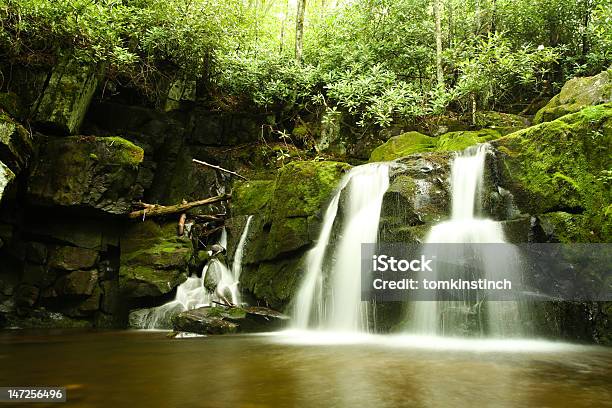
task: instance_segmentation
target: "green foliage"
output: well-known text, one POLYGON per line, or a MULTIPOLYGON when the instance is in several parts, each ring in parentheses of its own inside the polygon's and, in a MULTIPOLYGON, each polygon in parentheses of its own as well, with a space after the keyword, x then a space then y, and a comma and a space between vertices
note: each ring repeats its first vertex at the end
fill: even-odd
POLYGON ((519 110, 539 94, 552 95, 573 75, 595 74, 612 63, 612 0, 498 0, 491 2, 452 0, 441 0, 444 87, 439 86, 436 79, 436 36, 431 0, 360 0, 341 2, 307 3, 303 63, 294 61, 295 4, 279 0, 56 0, 0 0, 0 55, 3 60, 25 64, 55 63, 59 57, 69 56, 87 64, 98 64, 104 68, 107 77, 137 88, 153 98, 163 98, 169 83, 178 78, 197 81, 198 96, 206 97, 218 108, 254 108, 260 110, 293 113, 336 109, 353 116, 354 122, 364 127, 387 127, 398 121, 442 113, 447 109, 470 111, 475 100, 477 109, 519 110))

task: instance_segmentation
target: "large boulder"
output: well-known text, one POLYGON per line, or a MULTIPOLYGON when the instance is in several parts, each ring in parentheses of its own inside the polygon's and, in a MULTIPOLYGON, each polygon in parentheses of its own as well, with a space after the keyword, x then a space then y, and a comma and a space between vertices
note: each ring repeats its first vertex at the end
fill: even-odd
POLYGON ((32 169, 28 185, 28 198, 31 204, 46 206, 83 207, 113 214, 124 214, 130 211, 132 202, 138 200, 142 194, 142 187, 135 183, 138 172, 138 166, 143 160, 143 150, 129 141, 116 137, 73 136, 62 138, 48 138, 43 145, 38 159, 32 169))
POLYGON ((570 228, 558 237, 565 236, 569 242, 576 239, 592 242, 609 242, 612 232, 612 194, 610 189, 612 160, 610 149, 612 145, 612 103, 584 108, 579 112, 564 116, 551 122, 546 122, 512 134, 492 142, 498 153, 501 186, 513 193, 515 203, 523 213, 545 215, 540 217, 549 231, 570 228))
POLYGON ((553 120, 570 113, 575 113, 588 106, 612 102, 612 68, 591 77, 577 77, 572 79, 565 83, 560 92, 550 100, 548 104, 538 111, 535 116, 534 121, 536 124, 553 120))
POLYGON ((394 160, 398 158, 407 156, 411 154, 432 151, 436 149, 436 139, 418 132, 412 131, 390 138, 389 140, 372 151, 369 161, 372 162, 381 162, 394 160))
POLYGON ((83 66, 74 61, 66 59, 57 64, 54 68, 47 84, 39 98, 33 120, 40 125, 62 133, 73 134, 77 133, 84 118, 98 83, 98 77, 99 71, 97 67, 83 66))
POLYGON ((175 223, 160 225, 151 220, 131 225, 121 239, 121 263, 119 277, 120 291, 127 297, 152 297, 164 295, 186 280, 189 261, 193 253, 193 247, 191 241, 187 238, 177 236, 175 223))
POLYGON ((178 332, 187 332, 199 334, 230 334, 240 332, 244 333, 255 332, 272 331, 280 329, 288 319, 288 317, 276 311, 263 307, 250 306, 242 308, 236 307, 231 308, 215 307, 204 307, 183 312, 173 317, 172 320, 174 330, 178 332))
POLYGON ((241 281, 243 288, 274 307, 283 307, 289 302, 299 283, 302 272, 302 256, 311 247, 319 232, 322 214, 332 193, 337 186, 341 178, 351 167, 346 163, 334 162, 296 161, 288 164, 279 170, 274 180, 262 180, 236 183, 232 200, 232 215, 241 217, 234 217, 230 223, 237 236, 242 230, 247 215, 254 215, 250 226, 248 240, 249 244, 244 248, 241 281))
POLYGON ((412 155, 399 160, 399 165, 394 167, 390 174, 390 185, 383 198, 380 225, 381 239, 390 242, 400 241, 413 243, 422 241, 426 232, 430 229, 431 225, 448 217, 450 200, 450 188, 448 184, 452 154, 445 152, 433 152, 412 155))
POLYGON ((486 129, 466 131, 457 131, 445 133, 437 137, 431 137, 414 131, 401 134, 393 137, 383 144, 373 150, 369 160, 370 162, 385 161, 391 161, 417 153, 459 151, 463 150, 470 146, 480 143, 484 143, 501 137, 502 133, 498 129, 486 128, 486 129))

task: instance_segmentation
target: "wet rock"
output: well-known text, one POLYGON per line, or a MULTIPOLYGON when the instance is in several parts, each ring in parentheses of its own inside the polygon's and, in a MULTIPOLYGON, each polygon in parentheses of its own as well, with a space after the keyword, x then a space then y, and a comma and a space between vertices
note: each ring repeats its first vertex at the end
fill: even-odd
POLYGON ((381 238, 391 241, 420 242, 428 227, 423 227, 440 221, 448 217, 449 212, 450 188, 447 181, 450 175, 450 162, 453 156, 449 153, 438 153, 434 152, 412 155, 398 161, 398 165, 393 168, 390 175, 390 185, 383 198, 380 226, 381 238))
POLYGON ((98 252, 93 250, 70 246, 55 246, 51 248, 49 255, 49 260, 48 264, 50 268, 53 268, 71 271, 82 269, 88 269, 94 266, 98 257, 98 252))
POLYGON ((92 294, 97 285, 98 276, 97 271, 75 271, 59 277, 55 285, 55 289, 58 295, 88 296, 92 294))
POLYGON ((119 281, 122 294, 128 297, 137 297, 158 296, 168 293, 185 280, 190 260, 193 253, 193 247, 190 239, 176 236, 176 223, 168 223, 161 225, 149 220, 131 225, 121 239, 121 247, 119 281))
POLYGON ((244 333, 279 330, 289 317, 268 308, 252 306, 241 308, 204 307, 183 312, 177 315, 172 318, 173 328, 175 331, 202 334, 230 334, 240 332, 244 333))
POLYGON ((34 121, 42 126, 68 134, 74 134, 78 132, 98 83, 98 68, 82 66, 77 63, 66 59, 57 64, 54 68, 47 84, 38 102, 38 106, 34 116, 34 121))
POLYGON ((32 204, 47 206, 80 207, 94 209, 113 214, 124 214, 130 211, 132 202, 136 201, 142 196, 142 187, 136 184, 138 165, 143 161, 143 149, 119 137, 102 137, 76 136, 63 138, 48 138, 42 147, 39 160, 34 165, 29 179, 27 197, 32 204))
POLYGON ((561 92, 552 98, 547 105, 537 112, 534 119, 534 124, 551 121, 567 114, 577 112, 588 106, 612 102, 612 68, 611 68, 595 76, 589 77, 577 77, 572 79, 565 83, 561 90, 561 92))

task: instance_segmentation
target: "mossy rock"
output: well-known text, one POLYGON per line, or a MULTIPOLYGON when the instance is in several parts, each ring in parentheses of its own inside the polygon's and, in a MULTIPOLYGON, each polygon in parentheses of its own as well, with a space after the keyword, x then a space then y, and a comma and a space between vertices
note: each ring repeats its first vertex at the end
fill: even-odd
POLYGON ((484 143, 498 138, 502 136, 502 131, 495 129, 483 129, 472 131, 461 131, 449 132, 436 137, 430 137, 417 132, 409 132, 391 138, 385 143, 374 150, 369 160, 370 162, 383 161, 389 161, 419 153, 433 152, 460 151, 465 149, 470 146, 480 143, 484 143))
POLYGON ((369 161, 371 162, 388 161, 394 160, 398 158, 407 156, 411 154, 435 150, 436 144, 436 139, 418 132, 412 131, 391 138, 386 142, 372 151, 369 161))
POLYGON ((77 133, 84 118, 98 83, 99 69, 94 66, 82 66, 76 62, 65 59, 54 67, 49 81, 37 103, 37 109, 34 115, 34 121, 40 125, 53 130, 68 134, 73 134, 77 133))
POLYGON ((41 149, 40 157, 33 167, 28 184, 28 199, 33 204, 47 206, 84 207, 114 214, 124 214, 130 211, 132 203, 142 196, 142 187, 136 184, 139 164, 143 161, 144 152, 141 148, 126 140, 119 137, 74 136, 62 138, 48 138, 41 149))
POLYGON ((478 128, 489 128, 494 129, 503 134, 506 134, 525 127, 529 126, 529 120, 522 116, 514 114, 492 111, 484 111, 482 112, 478 111, 475 116, 476 120, 475 126, 478 128))
POLYGON ((292 217, 307 217, 321 211, 323 205, 329 198, 343 174, 352 167, 346 163, 329 161, 296 161, 288 164, 279 170, 275 183, 275 188, 270 206, 270 212, 274 218, 279 217, 287 218, 292 217))
POLYGON ((180 332, 188 332, 200 334, 231 334, 239 332, 245 333, 278 330, 281 326, 288 318, 282 314, 273 310, 263 307, 233 307, 229 308, 221 307, 203 307, 183 312, 173 317, 172 320, 174 330, 180 332))
POLYGON ((121 248, 119 282, 121 291, 125 297, 152 297, 164 295, 186 280, 189 263, 193 254, 193 245, 189 239, 177 236, 176 223, 159 224, 153 221, 149 220, 144 222, 139 222, 131 225, 121 238, 121 248))
POLYGON ((609 242, 612 237, 612 212, 607 210, 612 200, 609 175, 612 164, 612 156, 610 150, 612 143, 612 103, 588 107, 578 112, 516 132, 493 142, 498 151, 501 162, 500 168, 503 187, 513 193, 517 205, 523 213, 540 214, 561 212, 579 215, 583 217, 569 217, 553 213, 548 219, 565 225, 569 233, 566 239, 583 239, 589 242, 609 242))
POLYGON ((577 77, 570 80, 564 84, 560 93, 552 98, 549 103, 537 112, 534 119, 535 124, 554 120, 567 114, 574 113, 588 106, 612 102, 612 68, 591 77, 577 77))
POLYGON ((587 218, 581 214, 572 214, 561 211, 557 211, 539 215, 538 218, 541 227, 549 241, 565 243, 576 243, 591 242, 593 239, 594 232, 590 231, 587 218))
POLYGON ((438 138, 436 146, 436 151, 460 151, 477 144, 491 141, 503 136, 498 130, 492 129, 480 129, 482 130, 452 132, 442 135, 438 138))
POLYGON ((275 186, 274 180, 253 180, 249 181, 240 181, 235 183, 231 203, 232 214, 237 216, 242 215, 249 215, 258 214, 265 210, 267 204, 271 201, 275 186))
POLYGON ((28 165, 31 156, 33 151, 33 140, 31 134, 22 126, 6 114, 0 111, 0 160, 16 174, 17 174, 28 165))

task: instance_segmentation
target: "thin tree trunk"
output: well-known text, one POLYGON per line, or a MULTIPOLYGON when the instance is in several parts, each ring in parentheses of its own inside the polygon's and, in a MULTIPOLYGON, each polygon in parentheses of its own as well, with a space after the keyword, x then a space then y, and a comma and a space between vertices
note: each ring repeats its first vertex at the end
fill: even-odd
POLYGON ((435 25, 436 47, 436 56, 437 78, 438 87, 443 88, 444 86, 444 78, 442 64, 442 40, 441 19, 441 15, 440 0, 434 0, 434 9, 435 25))
POLYGON ((470 95, 471 99, 472 121, 472 125, 475 126, 476 124, 476 113, 477 107, 476 96, 474 92, 473 91, 470 95))
POLYGON ((288 0, 285 0, 285 7, 282 19, 281 27, 280 40, 280 44, 279 53, 282 54, 284 48, 284 44, 285 30, 287 18, 288 18, 289 2, 288 0))
POLYGON ((303 53, 303 48, 304 26, 304 18, 305 14, 306 0, 298 0, 297 7, 296 25, 295 44, 295 58, 298 63, 302 63, 303 53))

